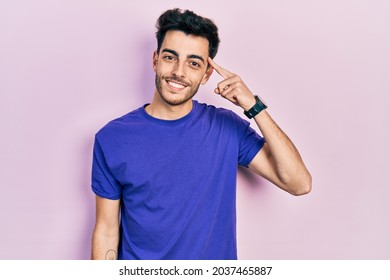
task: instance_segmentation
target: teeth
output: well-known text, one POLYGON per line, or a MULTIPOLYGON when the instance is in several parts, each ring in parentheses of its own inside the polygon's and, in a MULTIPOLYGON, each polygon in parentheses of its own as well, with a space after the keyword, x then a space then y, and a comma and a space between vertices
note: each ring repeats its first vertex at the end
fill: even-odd
POLYGON ((186 87, 185 86, 174 82, 173 81, 169 81, 168 84, 178 89, 182 89, 186 87))

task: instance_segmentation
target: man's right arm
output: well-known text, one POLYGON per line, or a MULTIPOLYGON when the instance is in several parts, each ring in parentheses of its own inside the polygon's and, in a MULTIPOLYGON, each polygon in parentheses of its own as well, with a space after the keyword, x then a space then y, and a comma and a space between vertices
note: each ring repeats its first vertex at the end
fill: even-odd
POLYGON ((120 204, 120 200, 111 200, 96 196, 96 221, 93 233, 92 240, 92 260, 103 260, 105 259, 110 260, 117 259, 118 252, 119 234, 119 222, 120 204))

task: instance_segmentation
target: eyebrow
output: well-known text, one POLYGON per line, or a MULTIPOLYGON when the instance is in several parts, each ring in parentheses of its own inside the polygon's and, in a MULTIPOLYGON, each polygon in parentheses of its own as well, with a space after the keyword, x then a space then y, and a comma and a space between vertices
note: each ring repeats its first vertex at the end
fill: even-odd
MULTIPOLYGON (((188 55, 187 58, 193 59, 197 59, 202 61, 204 63, 205 61, 203 57, 198 55, 192 54, 190 55, 188 55)), ((163 52, 167 52, 172 54, 178 57, 179 57, 179 55, 176 51, 171 49, 166 48, 161 51, 163 52)))

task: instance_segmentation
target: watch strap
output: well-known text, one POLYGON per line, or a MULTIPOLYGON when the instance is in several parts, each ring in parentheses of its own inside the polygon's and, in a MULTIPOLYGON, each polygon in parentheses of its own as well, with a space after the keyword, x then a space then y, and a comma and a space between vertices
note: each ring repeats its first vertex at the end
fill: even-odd
POLYGON ((267 108, 267 107, 260 99, 256 94, 255 96, 256 104, 250 109, 248 111, 244 111, 244 114, 250 119, 254 117, 258 114, 263 110, 267 108))

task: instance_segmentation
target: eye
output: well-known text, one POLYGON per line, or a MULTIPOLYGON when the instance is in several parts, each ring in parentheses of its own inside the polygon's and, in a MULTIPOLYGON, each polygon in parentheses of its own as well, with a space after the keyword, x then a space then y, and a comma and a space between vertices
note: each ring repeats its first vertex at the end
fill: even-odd
POLYGON ((202 66, 197 62, 195 61, 191 61, 190 63, 190 67, 191 66, 195 68, 198 68, 202 66))
POLYGON ((170 61, 176 60, 175 59, 173 56, 167 55, 163 57, 165 60, 170 61))

